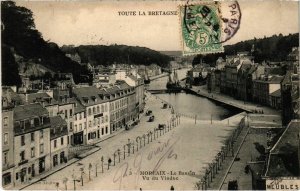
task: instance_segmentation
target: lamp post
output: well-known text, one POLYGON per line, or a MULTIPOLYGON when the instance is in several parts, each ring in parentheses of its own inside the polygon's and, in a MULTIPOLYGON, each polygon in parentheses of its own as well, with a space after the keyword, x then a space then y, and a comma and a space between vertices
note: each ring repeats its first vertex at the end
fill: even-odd
POLYGON ((120 162, 120 149, 117 150, 117 151, 119 159, 119 164, 120 162))
POLYGON ((97 162, 95 165, 95 174, 97 178, 97 174, 98 172, 97 173, 98 164, 97 162))
POLYGON ((149 137, 150 135, 148 131, 147 136, 147 144, 149 144, 149 137))
POLYGON ((152 135, 153 135, 152 131, 149 132, 151 137, 151 143, 152 141, 152 135))
POLYGON ((80 168, 81 174, 81 181, 83 187, 83 179, 84 169, 82 168, 80 168))
POLYGON ((134 149, 135 151, 134 146, 134 142, 131 143, 132 147, 133 155, 134 153, 134 149))
POLYGON ((92 164, 90 162, 89 164, 89 168, 88 166, 89 172, 89 182, 91 180, 90 173, 90 172, 92 168, 92 164))
POLYGON ((67 187, 68 178, 65 177, 63 180, 63 182, 65 185, 65 190, 68 190, 67 187))
POLYGON ((125 149, 126 145, 123 146, 124 152, 124 161, 125 159, 125 149))
POLYGON ((145 146, 145 140, 146 136, 147 135, 143 134, 144 144, 144 148, 145 146))
POLYGON ((115 151, 113 155, 114 161, 114 167, 115 165, 115 161, 116 153, 115 151))
POLYGON ((102 174, 104 171, 103 166, 104 160, 103 155, 101 158, 102 170, 102 174))

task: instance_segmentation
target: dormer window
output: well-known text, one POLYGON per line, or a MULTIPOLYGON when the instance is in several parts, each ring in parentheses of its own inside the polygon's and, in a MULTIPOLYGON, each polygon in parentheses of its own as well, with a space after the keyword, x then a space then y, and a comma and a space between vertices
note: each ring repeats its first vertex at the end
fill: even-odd
POLYGON ((98 101, 97 100, 96 96, 93 96, 91 97, 94 102, 98 101))
POLYGON ((82 98, 85 103, 89 103, 89 99, 86 97, 84 97, 82 98))

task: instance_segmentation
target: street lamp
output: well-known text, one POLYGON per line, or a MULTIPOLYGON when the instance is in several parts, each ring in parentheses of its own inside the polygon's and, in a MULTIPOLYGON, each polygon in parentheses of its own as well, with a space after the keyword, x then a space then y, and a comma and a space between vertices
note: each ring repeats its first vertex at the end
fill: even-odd
POLYGON ((151 137, 151 143, 152 141, 152 133, 153 135, 152 131, 149 132, 151 137))
POLYGON ((102 174, 104 171, 103 166, 104 160, 103 156, 101 157, 102 167, 102 174))
POLYGON ((147 136, 148 140, 147 138, 147 144, 149 144, 149 137, 150 135, 148 131, 147 136))
POLYGON ((118 149, 117 152, 119 159, 119 164, 120 162, 120 149, 118 149))
POLYGON ((80 168, 81 174, 81 181, 83 187, 83 180, 84 168, 80 168))
POLYGON ((145 146, 145 140, 146 136, 147 135, 143 134, 144 144, 144 148, 145 146))
POLYGON ((125 159, 125 149, 126 145, 123 146, 124 152, 124 161, 125 159))
POLYGON ((89 172, 89 182, 91 180, 90 176, 90 172, 92 168, 92 164, 90 162, 89 164, 89 168, 88 166, 89 172))

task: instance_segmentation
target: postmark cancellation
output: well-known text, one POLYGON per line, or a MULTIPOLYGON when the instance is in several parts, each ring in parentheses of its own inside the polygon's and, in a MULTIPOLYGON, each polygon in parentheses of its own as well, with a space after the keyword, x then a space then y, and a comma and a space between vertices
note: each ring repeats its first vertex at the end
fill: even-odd
POLYGON ((222 29, 221 12, 219 7, 219 3, 211 2, 205 2, 189 5, 179 5, 180 26, 180 30, 182 39, 182 47, 183 55, 205 54, 223 52, 224 50, 222 43, 222 29))

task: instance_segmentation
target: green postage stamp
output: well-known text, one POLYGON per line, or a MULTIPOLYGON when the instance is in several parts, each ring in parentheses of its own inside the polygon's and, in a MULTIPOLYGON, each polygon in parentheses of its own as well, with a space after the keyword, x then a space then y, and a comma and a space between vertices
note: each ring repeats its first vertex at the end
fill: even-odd
POLYGON ((205 54, 223 52, 224 50, 222 43, 222 25, 220 17, 221 15, 218 3, 211 2, 207 2, 207 3, 191 5, 183 5, 179 7, 180 17, 180 22, 182 41, 182 45, 183 55, 205 54))

